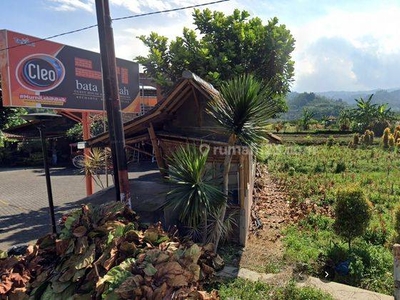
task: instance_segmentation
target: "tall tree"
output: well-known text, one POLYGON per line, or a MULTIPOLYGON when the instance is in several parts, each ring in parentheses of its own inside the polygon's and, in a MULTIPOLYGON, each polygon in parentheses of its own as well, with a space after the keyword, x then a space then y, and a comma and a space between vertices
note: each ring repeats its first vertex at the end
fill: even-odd
MULTIPOLYGON (((219 95, 209 102, 208 111, 215 119, 229 136, 227 149, 232 149, 238 144, 248 146, 255 152, 259 151, 266 139, 268 118, 271 118, 276 112, 276 107, 272 97, 273 93, 269 87, 262 84, 253 75, 243 75, 226 82, 221 85, 219 95)), ((229 175, 233 153, 232 151, 226 151, 223 170, 223 188, 225 196, 225 204, 220 213, 220 220, 222 224, 225 218, 228 196, 229 175)), ((216 249, 218 246, 220 235, 218 235, 216 241, 216 249)))
POLYGON ((383 134, 383 130, 390 125, 390 124, 395 118, 394 114, 391 109, 387 104, 380 104, 372 103, 372 99, 375 94, 371 94, 367 99, 360 97, 360 99, 355 99, 356 103, 356 108, 349 110, 348 114, 353 122, 353 129, 360 132, 363 132, 367 129, 374 131, 376 136, 380 136, 383 134))
POLYGON ((245 73, 252 74, 260 81, 269 85, 274 96, 274 100, 280 111, 286 111, 287 107, 283 96, 290 90, 290 85, 293 80, 294 72, 294 63, 291 58, 291 54, 294 49, 295 40, 285 25, 279 25, 276 17, 269 20, 267 25, 263 25, 260 18, 249 18, 250 14, 246 11, 235 10, 232 15, 225 16, 222 12, 207 10, 194 10, 193 16, 196 30, 184 28, 182 37, 178 37, 169 43, 168 39, 153 32, 148 36, 139 36, 140 40, 148 47, 149 53, 147 57, 142 56, 136 57, 137 61, 143 65, 147 73, 155 79, 162 87, 166 88, 180 78, 183 71, 188 69, 210 82, 218 88, 223 82, 245 73))

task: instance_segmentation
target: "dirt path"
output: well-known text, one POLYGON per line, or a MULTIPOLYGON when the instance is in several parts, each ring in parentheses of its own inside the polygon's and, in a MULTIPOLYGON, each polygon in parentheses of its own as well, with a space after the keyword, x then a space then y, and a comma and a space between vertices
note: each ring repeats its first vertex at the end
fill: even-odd
POLYGON ((249 239, 245 249, 243 251, 239 264, 242 267, 252 269, 259 272, 274 273, 279 272, 282 266, 283 253, 282 234, 281 230, 290 221, 290 208, 287 200, 287 196, 284 191, 284 186, 277 184, 268 172, 265 165, 257 165, 256 178, 254 197, 254 208, 252 214, 253 220, 253 224, 249 239))

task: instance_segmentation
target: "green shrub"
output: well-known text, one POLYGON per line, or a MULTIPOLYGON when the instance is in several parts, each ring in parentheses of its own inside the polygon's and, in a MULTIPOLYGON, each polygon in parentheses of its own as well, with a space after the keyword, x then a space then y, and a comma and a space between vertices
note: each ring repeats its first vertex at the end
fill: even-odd
POLYGON ((396 238, 396 242, 400 242, 400 205, 399 205, 395 207, 394 212, 394 229, 397 237, 396 238))
POLYGON ((339 161, 338 163, 337 161, 336 167, 334 173, 338 173, 336 174, 344 172, 346 169, 346 163, 343 161, 339 161))
POLYGON ((378 227, 374 227, 372 228, 368 228, 365 233, 363 237, 364 240, 369 243, 373 245, 384 245, 386 242, 388 238, 388 232, 384 228, 378 227))
POLYGON ((307 216, 307 217, 299 221, 299 225, 310 229, 321 230, 327 230, 331 227, 332 221, 332 219, 328 217, 321 214, 311 213, 307 216))
POLYGON ((327 145, 328 147, 332 147, 333 146, 335 142, 335 138, 333 136, 329 136, 329 138, 327 140, 327 145))
POLYGON ((227 299, 234 300, 289 300, 318 300, 322 299, 329 300, 333 300, 332 296, 318 289, 311 287, 297 287, 295 282, 291 281, 282 287, 278 287, 258 281, 254 282, 244 279, 238 278, 217 287, 219 294, 221 300, 227 299))
POLYGON ((392 256, 390 251, 386 251, 386 248, 380 245, 372 245, 360 239, 350 250, 343 246, 335 243, 327 249, 325 263, 330 262, 330 265, 336 266, 341 263, 347 261, 349 262, 348 269, 350 274, 335 274, 334 281, 359 287, 378 292, 387 294, 391 294, 391 280, 392 256))
POLYGON ((369 204, 361 188, 357 187, 348 187, 337 192, 337 196, 335 208, 335 220, 333 227, 336 233, 347 241, 350 249, 351 242, 354 238, 364 234, 371 218, 371 213, 369 204))

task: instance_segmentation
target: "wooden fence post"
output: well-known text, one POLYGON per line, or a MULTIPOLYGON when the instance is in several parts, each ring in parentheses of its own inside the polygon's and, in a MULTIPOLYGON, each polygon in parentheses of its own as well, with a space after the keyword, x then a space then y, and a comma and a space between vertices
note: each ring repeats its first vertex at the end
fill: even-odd
POLYGON ((395 300, 400 300, 400 244, 394 244, 393 247, 394 267, 394 296, 395 300))

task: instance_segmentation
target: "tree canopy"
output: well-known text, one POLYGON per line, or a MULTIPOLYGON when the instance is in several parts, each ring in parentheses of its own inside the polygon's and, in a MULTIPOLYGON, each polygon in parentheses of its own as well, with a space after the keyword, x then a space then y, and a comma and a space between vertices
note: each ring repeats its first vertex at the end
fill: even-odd
POLYGON ((16 126, 20 124, 24 123, 24 120, 19 117, 21 114, 25 114, 27 112, 24 108, 4 107, 2 101, 2 91, 0 88, 0 130, 5 129, 16 126))
POLYGON ((289 30, 283 24, 279 25, 276 17, 269 20, 267 25, 263 25, 261 19, 257 17, 251 18, 247 11, 234 10, 233 15, 226 15, 221 12, 206 9, 202 11, 197 9, 192 13, 196 30, 184 28, 182 37, 178 37, 170 42, 165 37, 153 32, 148 36, 140 36, 139 38, 149 49, 148 57, 140 56, 136 57, 137 61, 144 66, 146 72, 159 84, 164 88, 168 87, 180 78, 184 70, 190 70, 211 83, 218 88, 222 82, 243 74, 251 74, 271 88, 280 111, 286 111, 287 107, 283 96, 290 90, 290 85, 293 80, 294 72, 294 62, 291 57, 295 41, 289 30))
POLYGON ((355 99, 356 103, 356 108, 349 109, 342 112, 342 117, 346 117, 350 119, 353 123, 353 127, 352 129, 362 133, 367 129, 372 130, 377 136, 381 136, 385 128, 389 126, 391 122, 395 119, 395 114, 391 110, 388 104, 382 104, 372 103, 372 99, 375 94, 371 94, 367 99, 360 97, 360 99, 355 99))

